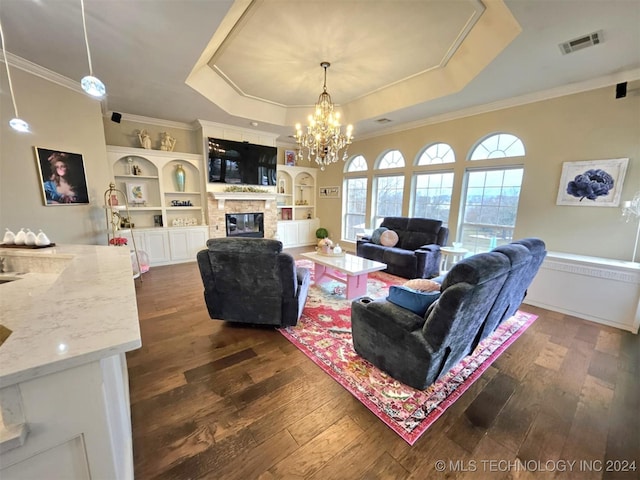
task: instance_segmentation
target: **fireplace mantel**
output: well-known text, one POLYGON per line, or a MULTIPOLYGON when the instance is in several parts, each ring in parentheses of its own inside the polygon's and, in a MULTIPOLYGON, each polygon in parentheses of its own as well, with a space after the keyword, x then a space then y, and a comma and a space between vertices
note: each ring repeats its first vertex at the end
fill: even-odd
POLYGON ((208 192, 214 199, 218 201, 218 209, 224 209, 225 201, 248 201, 259 200, 268 202, 269 201, 275 201, 278 195, 274 193, 258 192, 208 192))

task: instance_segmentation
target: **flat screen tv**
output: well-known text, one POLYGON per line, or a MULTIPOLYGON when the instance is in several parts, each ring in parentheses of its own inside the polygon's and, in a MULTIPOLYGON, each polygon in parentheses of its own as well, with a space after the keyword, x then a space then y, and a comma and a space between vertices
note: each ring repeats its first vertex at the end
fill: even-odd
POLYGON ((228 184, 270 186, 276 185, 277 148, 236 141, 209 138, 208 183, 223 183, 228 184))

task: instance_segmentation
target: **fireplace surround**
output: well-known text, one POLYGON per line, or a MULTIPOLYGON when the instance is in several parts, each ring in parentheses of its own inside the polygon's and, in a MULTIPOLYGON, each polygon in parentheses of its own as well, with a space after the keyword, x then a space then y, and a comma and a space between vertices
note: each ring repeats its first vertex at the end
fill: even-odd
POLYGON ((272 193, 227 192, 226 192, 208 192, 208 209, 209 229, 210 233, 209 238, 222 238, 227 236, 226 225, 226 215, 230 214, 259 213, 263 214, 263 222, 264 238, 273 238, 276 233, 277 227, 277 220, 276 195, 272 193))

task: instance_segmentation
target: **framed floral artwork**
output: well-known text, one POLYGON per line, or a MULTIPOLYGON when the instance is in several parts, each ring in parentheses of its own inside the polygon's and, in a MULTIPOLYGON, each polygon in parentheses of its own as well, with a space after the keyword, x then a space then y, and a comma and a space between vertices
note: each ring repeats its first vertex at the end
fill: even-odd
POLYGON ((610 207, 619 207, 621 193, 628 163, 628 158, 611 159, 588 161, 564 162, 560 182, 556 205, 610 207))
POLYGON ((128 203, 134 206, 145 206, 148 200, 146 186, 144 183, 132 182, 126 182, 126 191, 128 203))
POLYGON ((39 180, 41 184, 44 206, 56 206, 89 204, 87 181, 83 158, 81 154, 58 150, 34 147, 38 169, 40 176, 39 180))

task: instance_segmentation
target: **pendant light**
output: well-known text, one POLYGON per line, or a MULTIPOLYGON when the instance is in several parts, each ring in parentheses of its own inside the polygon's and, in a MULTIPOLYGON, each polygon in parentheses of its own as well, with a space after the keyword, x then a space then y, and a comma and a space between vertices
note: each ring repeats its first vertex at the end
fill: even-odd
POLYGON ((81 83, 81 87, 85 92, 94 97, 103 97, 106 93, 106 88, 103 82, 93 75, 91 58, 87 33, 85 15, 84 0, 80 0, 81 4, 82 18, 87 55, 89 67, 89 75, 82 78, 81 83))
POLYGON ((14 109, 15 117, 9 121, 9 125, 15 130, 19 132, 29 132, 29 127, 28 123, 20 118, 18 114, 16 102, 11 79, 9 66, 6 53, 5 41, 1 23, 0 24, 0 38, 2 42, 2 49, 4 61, 6 68, 8 80, 9 88, 13 104, 14 109))

